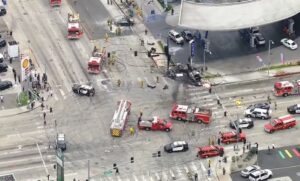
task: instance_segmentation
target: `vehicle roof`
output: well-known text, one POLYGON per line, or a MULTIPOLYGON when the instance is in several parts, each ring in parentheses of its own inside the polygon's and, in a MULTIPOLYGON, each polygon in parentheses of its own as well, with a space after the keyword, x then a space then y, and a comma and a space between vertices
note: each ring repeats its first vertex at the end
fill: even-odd
POLYGON ((77 22, 73 23, 68 23, 68 29, 79 29, 79 23, 75 23, 77 22))
POLYGON ((291 82, 287 81, 278 81, 280 82, 275 82, 275 86, 279 88, 294 87, 294 86, 291 82))
POLYGON ((1 52, 0 54, 0 58, 4 58, 3 54, 1 52))
POLYGON ((204 108, 196 107, 194 113, 198 113, 207 115, 211 115, 212 111, 210 109, 204 108))
POLYGON ((224 148, 222 147, 211 145, 207 146, 200 147, 198 148, 202 151, 208 151, 214 149, 224 148))
POLYGON ((256 111, 264 112, 264 113, 268 112, 268 109, 256 108, 253 109, 256 111))
POLYGON ((61 133, 59 134, 58 135, 57 140, 62 141, 64 140, 65 136, 65 135, 61 133))
POLYGON ((101 61, 101 58, 99 57, 90 57, 88 64, 89 63, 98 63, 98 65, 101 61))
POLYGON ((243 122, 245 121, 246 122, 250 122, 254 121, 250 118, 241 118, 237 120, 234 121, 240 122, 238 123, 243 122))
POLYGON ((236 135, 236 132, 234 131, 229 131, 231 132, 226 132, 222 133, 222 136, 229 136, 236 135))
POLYGON ((260 169, 260 167, 256 165, 252 165, 245 168, 247 170, 252 170, 253 168, 258 169, 260 169))
POLYGON ((171 33, 175 35, 180 34, 178 32, 174 30, 170 30, 169 33, 171 33))
POLYGON ((294 43, 294 41, 290 39, 289 38, 286 42, 290 43, 294 43))
POLYGON ((112 120, 111 129, 122 129, 124 127, 126 120, 127 116, 129 113, 131 105, 131 104, 132 103, 127 100, 121 100, 118 102, 118 106, 114 113, 112 120))
POLYGON ((273 120, 275 121, 279 121, 280 120, 284 122, 285 123, 291 122, 295 121, 295 118, 291 115, 286 115, 284 116, 278 117, 278 119, 273 120))
POLYGON ((176 111, 184 112, 188 112, 187 111, 189 107, 186 105, 175 105, 176 107, 176 111))
POLYGON ((186 145, 188 143, 185 141, 175 141, 174 140, 173 145, 177 146, 178 145, 186 145))
POLYGON ((92 89, 93 87, 89 85, 82 85, 79 87, 86 89, 92 89))
POLYGON ((260 175, 265 172, 267 171, 259 169, 251 173, 252 175, 256 176, 260 175))

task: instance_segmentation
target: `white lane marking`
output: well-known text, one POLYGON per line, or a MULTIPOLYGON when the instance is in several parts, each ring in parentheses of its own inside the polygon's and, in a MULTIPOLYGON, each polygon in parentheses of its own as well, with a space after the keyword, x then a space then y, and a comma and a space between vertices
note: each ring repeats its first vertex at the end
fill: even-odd
POLYGON ((201 165, 201 169, 205 172, 206 172, 206 168, 204 166, 202 162, 199 164, 201 165))
POLYGON ((138 181, 138 179, 136 175, 133 175, 134 180, 137 181, 138 181))
POLYGON ((66 97, 64 91, 61 89, 59 89, 60 92, 64 100, 65 98, 66 100, 66 97))
POLYGON ((63 175, 68 177, 69 176, 74 176, 79 174, 76 172, 72 172, 74 173, 68 173, 63 175))
POLYGON ((55 94, 54 93, 54 98, 57 102, 59 100, 57 95, 55 94))
POLYGON ((176 167, 177 172, 176 170, 178 176, 180 177, 182 174, 182 172, 179 167, 176 167))
POLYGON ((43 126, 38 126, 37 129, 43 129, 45 127, 43 126))
POLYGON ((38 149, 42 162, 45 169, 47 175, 49 175, 49 173, 48 168, 47 168, 44 160, 40 149, 38 143, 36 143, 36 145, 38 149))
POLYGON ((197 167, 194 162, 191 162, 191 166, 194 172, 198 171, 197 170, 197 167))

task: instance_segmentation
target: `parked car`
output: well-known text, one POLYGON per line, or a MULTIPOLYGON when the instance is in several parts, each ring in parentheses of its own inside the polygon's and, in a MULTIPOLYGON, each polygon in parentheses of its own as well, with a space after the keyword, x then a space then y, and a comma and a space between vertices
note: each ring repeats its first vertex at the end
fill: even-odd
POLYGON ((115 20, 115 24, 118 26, 133 26, 134 24, 134 20, 132 18, 126 17, 123 17, 119 18, 115 20))
POLYGON ((164 150, 169 153, 176 152, 183 152, 188 150, 189 149, 188 144, 186 141, 176 141, 174 142, 173 142, 164 146, 164 150))
POLYGON ((168 35, 172 41, 173 40, 176 44, 180 44, 183 45, 184 43, 184 39, 179 33, 174 30, 170 30, 168 34, 168 35))
POLYGON ((93 96, 94 96, 95 92, 95 90, 92 86, 88 85, 74 84, 72 88, 73 92, 80 95, 93 96))
POLYGON ((61 133, 57 135, 56 144, 56 149, 61 149, 61 151, 65 151, 67 149, 66 144, 65 135, 61 133))
POLYGON ((252 119, 250 118, 241 118, 239 119, 234 121, 230 121, 229 126, 233 129, 239 128, 241 129, 248 128, 248 129, 253 127, 254 125, 254 123, 252 119))
POLYGON ((261 170, 263 169, 260 169, 255 171, 251 173, 250 172, 249 179, 251 181, 260 181, 267 180, 272 177, 273 174, 271 170, 267 169, 261 170))
POLYGON ((6 14, 7 12, 5 7, 4 6, 0 6, 0 16, 2 16, 6 14))
POLYGON ((255 108, 247 108, 244 113, 245 115, 245 117, 252 118, 250 117, 254 118, 267 119, 271 118, 271 111, 272 113, 271 109, 267 109, 255 108))
POLYGON ((296 42, 292 40, 287 38, 283 38, 280 42, 286 47, 292 50, 298 49, 296 48, 298 47, 297 44, 295 43, 296 42))
POLYGON ((295 104, 293 105, 288 107, 287 110, 290 114, 299 114, 300 112, 300 104, 295 104))
POLYGON ((247 109, 257 108, 266 109, 270 109, 270 104, 268 103, 256 103, 258 104, 249 105, 247 109))
POLYGON ((0 81, 0 91, 7 89, 13 86, 12 82, 10 81, 0 81))
POLYGON ((0 73, 3 72, 7 72, 8 67, 7 64, 2 62, 1 64, 0 62, 0 73))
POLYGON ((260 167, 256 165, 251 165, 253 166, 249 166, 242 170, 240 174, 241 174, 242 177, 248 178, 251 173, 257 170, 262 169, 260 167))
POLYGON ((254 34, 255 38, 254 40, 256 45, 259 46, 263 46, 267 43, 266 42, 262 34, 260 33, 256 33, 258 34, 254 34))
POLYGON ((220 146, 208 145, 210 146, 206 146, 200 147, 198 148, 198 152, 197 157, 204 158, 212 157, 216 156, 220 156, 222 157, 224 153, 224 148, 220 146))
POLYGON ((6 46, 6 41, 2 38, 0 38, 0 48, 2 48, 6 46))
POLYGON ((3 54, 0 53, 0 62, 1 64, 4 60, 4 58, 3 54))
POLYGON ((181 32, 182 37, 188 42, 189 42, 194 38, 193 34, 189 31, 187 30, 185 30, 181 32))

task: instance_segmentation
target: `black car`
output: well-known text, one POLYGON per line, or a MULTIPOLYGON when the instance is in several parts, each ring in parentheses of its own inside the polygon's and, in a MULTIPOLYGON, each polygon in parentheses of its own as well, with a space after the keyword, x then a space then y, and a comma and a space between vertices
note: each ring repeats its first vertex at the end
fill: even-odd
POLYGON ((270 109, 270 104, 268 103, 256 103, 258 104, 249 105, 247 109, 257 108, 266 109, 270 109))
POLYGON ((300 104, 294 104, 296 105, 289 106, 287 109, 287 111, 291 114, 297 114, 298 113, 299 115, 300 111, 300 104))
POLYGON ((6 41, 2 38, 0 38, 0 46, 1 48, 6 46, 6 41))
POLYGON ((1 81, 0 84, 0 91, 3 90, 7 89, 13 86, 12 82, 10 81, 1 81))
POLYGON ((3 72, 7 72, 8 67, 6 63, 0 63, 0 73, 3 72))
POLYGON ((7 12, 5 7, 4 6, 0 6, 0 16, 2 16, 6 14, 7 12))
POLYGON ((94 96, 95 92, 95 90, 92 86, 88 85, 74 84, 72 88, 73 92, 80 95, 93 96, 94 96))
POLYGON ((230 121, 229 126, 233 129, 239 128, 242 129, 246 128, 249 129, 253 127, 254 125, 253 120, 250 118, 242 118, 234 121, 230 121))
POLYGON ((134 20, 130 18, 126 17, 122 17, 122 18, 116 20, 115 23, 117 26, 133 26, 134 24, 134 20))
POLYGON ((192 40, 194 38, 192 33, 190 31, 186 30, 185 30, 181 32, 182 37, 188 42, 192 40))
POLYGON ((188 144, 187 142, 183 141, 175 141, 175 142, 168 144, 164 146, 164 150, 169 153, 176 152, 183 152, 188 150, 189 149, 188 144))

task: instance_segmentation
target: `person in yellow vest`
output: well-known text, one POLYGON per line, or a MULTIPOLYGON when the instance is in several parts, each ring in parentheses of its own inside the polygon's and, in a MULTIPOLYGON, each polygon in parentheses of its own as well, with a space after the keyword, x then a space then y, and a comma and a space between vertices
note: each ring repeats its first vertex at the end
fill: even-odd
POLYGON ((131 136, 134 135, 135 129, 134 131, 134 127, 130 127, 130 134, 131 136))

